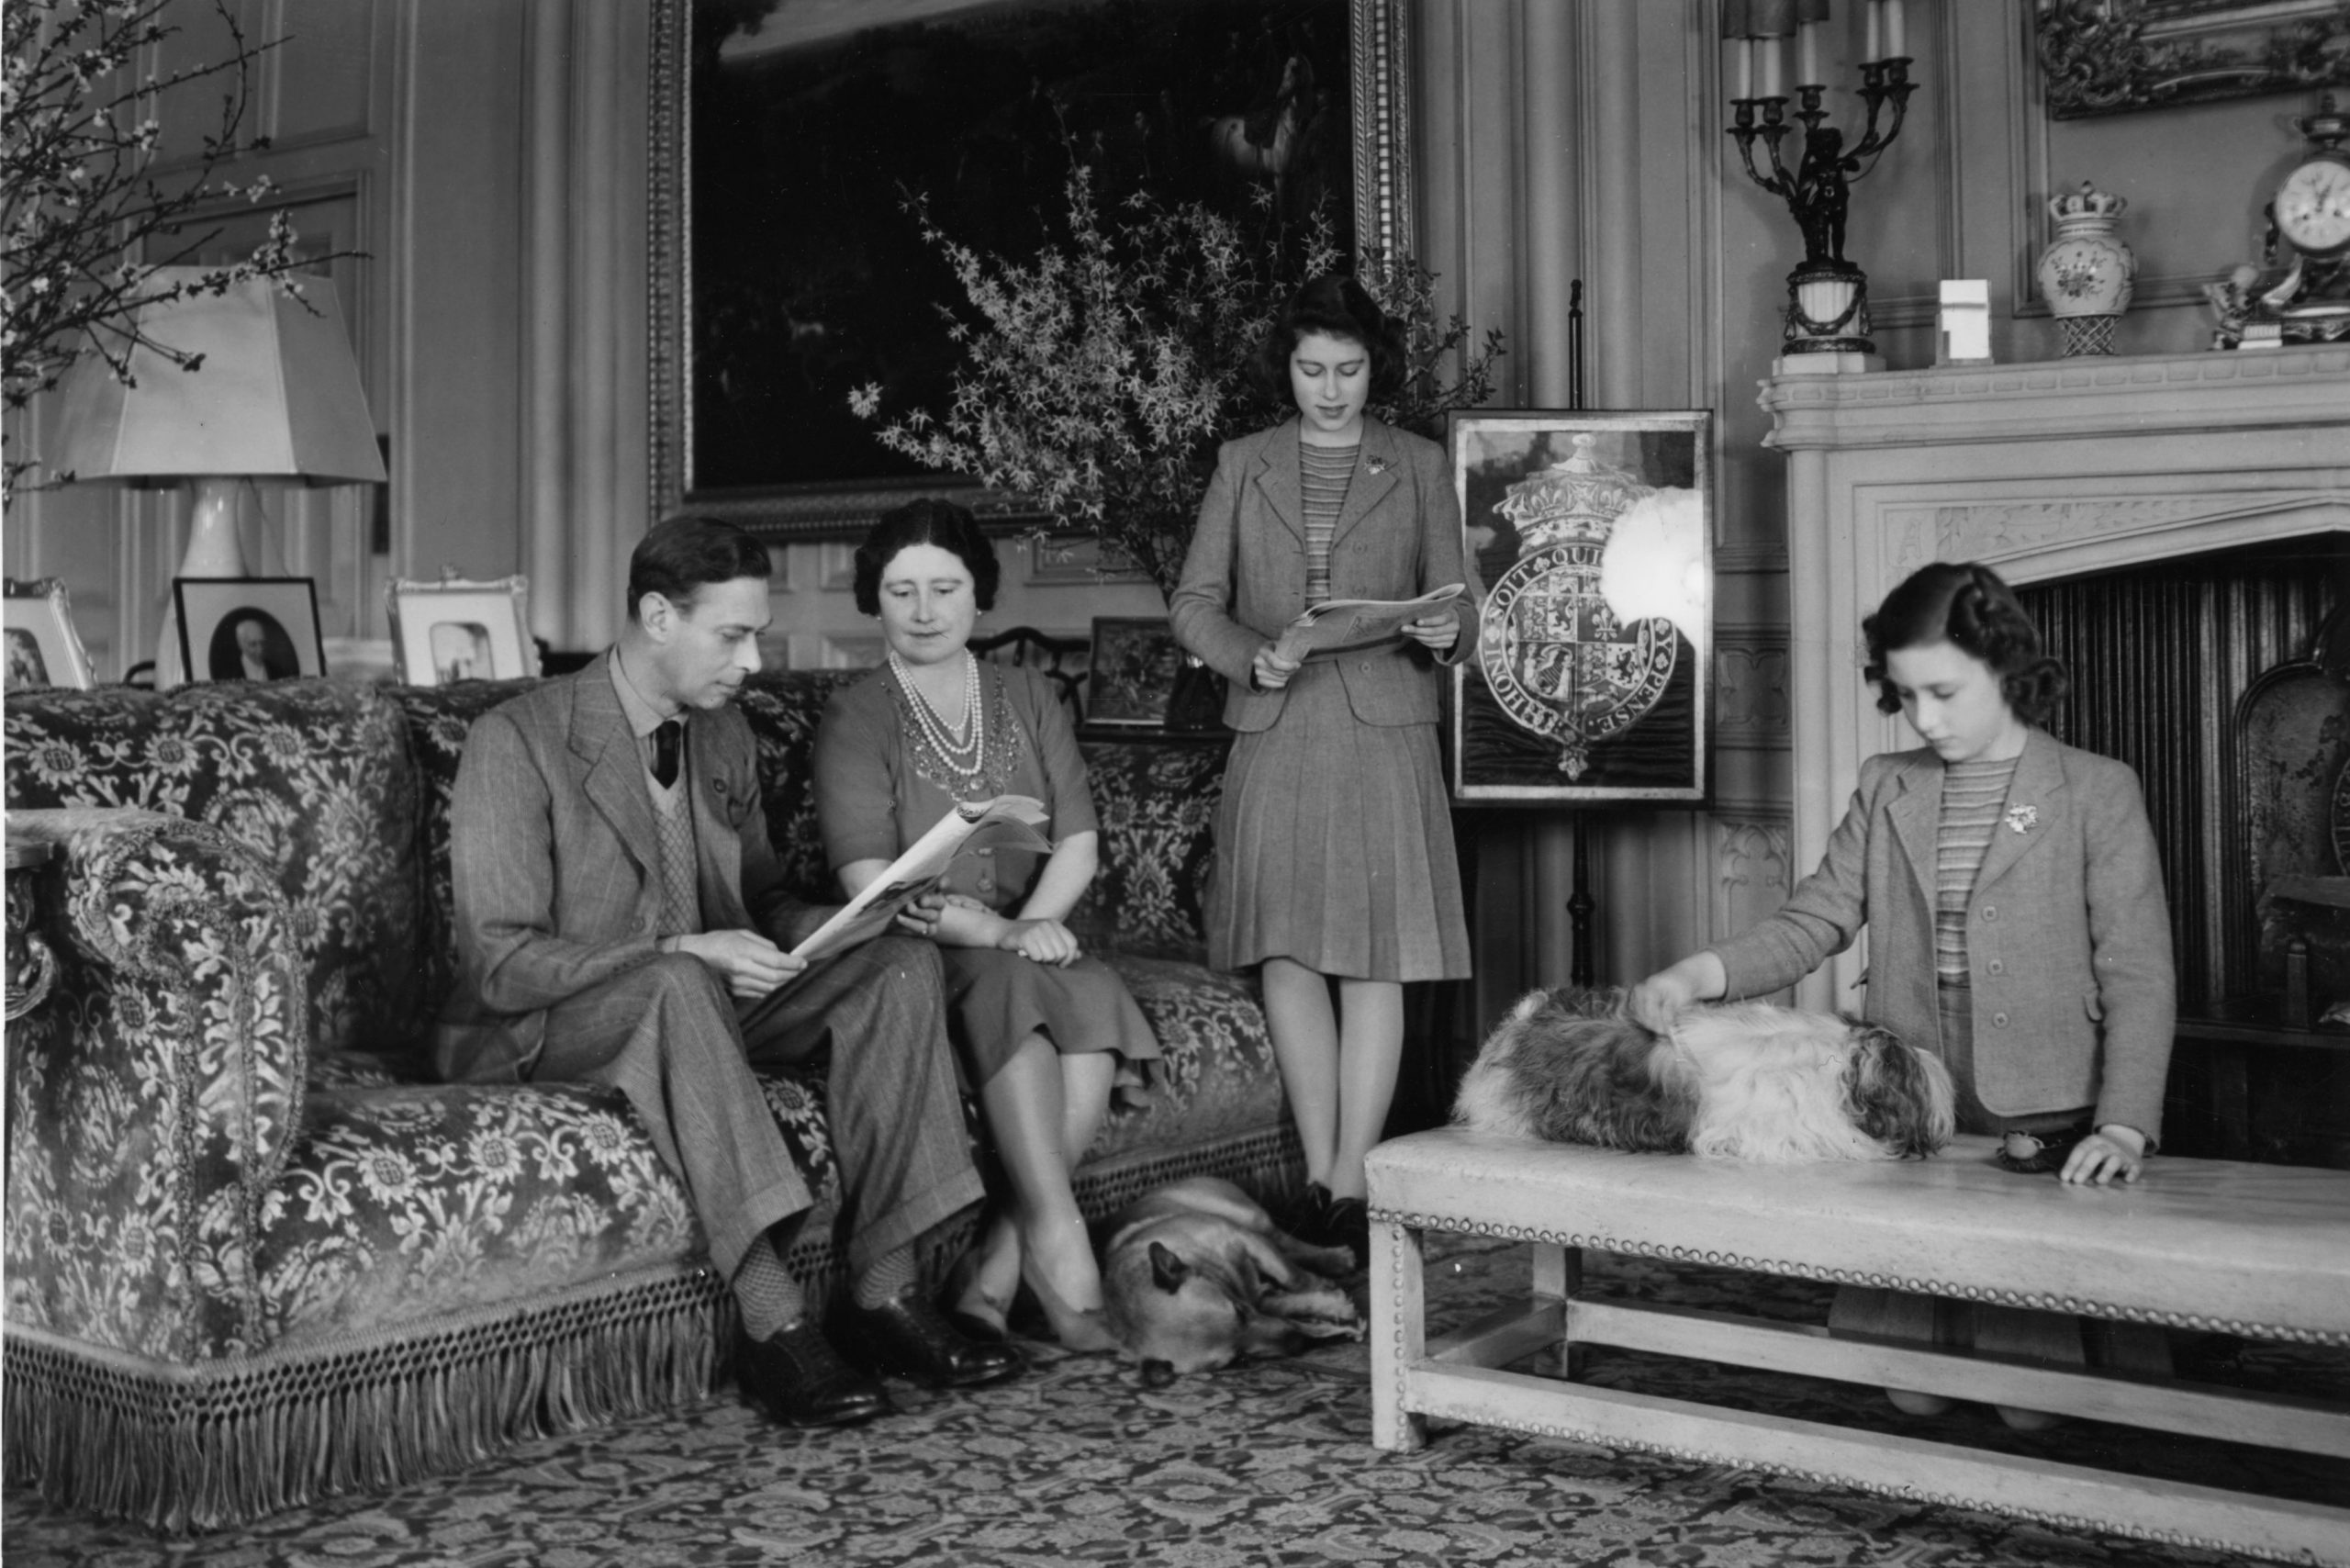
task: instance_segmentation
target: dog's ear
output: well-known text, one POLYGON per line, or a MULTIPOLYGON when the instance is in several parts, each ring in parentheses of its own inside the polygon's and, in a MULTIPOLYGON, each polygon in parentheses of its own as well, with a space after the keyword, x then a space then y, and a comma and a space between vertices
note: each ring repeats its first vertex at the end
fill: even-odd
POLYGON ((1153 1389, 1166 1388, 1176 1379, 1177 1374, 1170 1361, 1160 1359, 1147 1359, 1142 1363, 1141 1373, 1145 1386, 1153 1389))
POLYGON ((1148 1246, 1154 1281, 1158 1288, 1169 1294, 1177 1293, 1192 1273, 1192 1268, 1183 1260, 1162 1243, 1155 1241, 1148 1246))

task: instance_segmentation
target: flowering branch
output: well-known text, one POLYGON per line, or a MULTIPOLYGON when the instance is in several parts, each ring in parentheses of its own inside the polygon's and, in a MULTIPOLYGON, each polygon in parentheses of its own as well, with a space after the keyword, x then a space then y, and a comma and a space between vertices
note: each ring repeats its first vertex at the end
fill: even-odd
MULTIPOLYGON (((266 239, 249 257, 169 286, 154 280, 157 267, 185 265, 219 230, 189 232, 198 208, 237 199, 258 204, 275 189, 266 175, 244 185, 215 177, 222 162, 267 148, 267 139, 240 137, 251 99, 250 66, 277 42, 249 44, 228 0, 212 0, 232 46, 221 60, 136 79, 136 58, 179 30, 160 19, 174 0, 14 0, 0 25, 0 400, 11 411, 58 386, 73 364, 95 353, 128 385, 132 351, 144 346, 185 372, 200 369, 202 357, 154 341, 138 328, 138 312, 148 306, 197 294, 219 295, 251 278, 275 278, 298 296, 291 273, 322 259, 297 257, 295 233, 284 212, 274 215, 266 239), (153 172, 162 138, 161 102, 167 95, 209 82, 220 86, 217 116, 189 166, 168 183, 153 172)), ((11 497, 32 463, 10 455, 0 472, 0 498, 11 497)))
MULTIPOLYGON (((940 230, 919 196, 907 204, 923 236, 948 261, 970 315, 939 305, 948 336, 963 350, 945 416, 915 409, 876 429, 883 446, 941 472, 963 475, 1022 498, 1058 525, 1100 538, 1172 592, 1220 443, 1284 418, 1290 407, 1258 386, 1249 364, 1276 312, 1304 281, 1341 264, 1326 216, 1318 212, 1293 243, 1275 243, 1197 202, 1168 207, 1144 193, 1127 198, 1119 222, 1101 216, 1088 168, 1074 165, 1066 182, 1067 245, 1046 244, 1028 264, 983 255, 940 230)), ((1457 377, 1447 382, 1438 367, 1468 340, 1460 319, 1437 323, 1431 276, 1404 260, 1365 269, 1365 286, 1405 328, 1408 349, 1403 392, 1371 411, 1389 422, 1431 433, 1445 410, 1489 398, 1501 335, 1489 331, 1480 351, 1460 353, 1457 377)), ((883 392, 877 383, 851 393, 851 409, 862 418, 879 420, 883 392)))

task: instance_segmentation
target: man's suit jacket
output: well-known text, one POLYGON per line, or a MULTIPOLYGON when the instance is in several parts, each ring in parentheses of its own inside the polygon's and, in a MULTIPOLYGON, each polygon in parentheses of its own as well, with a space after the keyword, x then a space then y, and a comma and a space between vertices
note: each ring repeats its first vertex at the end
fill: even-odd
MULTIPOLYGON (((1224 719, 1237 731, 1270 728, 1282 711, 1289 690, 1253 691, 1249 685, 1253 656, 1305 609, 1307 563, 1298 426, 1295 420, 1223 445, 1169 610, 1177 640, 1231 682, 1224 719)), ((1330 597, 1395 600, 1464 580, 1458 504, 1443 451, 1432 442, 1366 418, 1360 448, 1330 546, 1330 597)), ((1427 649, 1406 640, 1335 660, 1351 709, 1359 721, 1380 725, 1434 723, 1439 716, 1439 692, 1427 649)), ((1468 648, 1472 633, 1466 619, 1453 658, 1468 648)))
MULTIPOLYGON (((2068 746, 2031 730, 1968 904, 1966 923, 1977 1095, 1991 1112, 2010 1116, 2094 1104, 2097 1123, 2121 1122, 2156 1140, 2176 1011, 2172 945, 2156 849, 2134 772, 2116 760, 2068 746)), ((1863 765, 1856 792, 1817 870, 1756 928, 1718 947, 1731 998, 1764 993, 1792 983, 1852 942, 1865 923, 1871 935, 1865 1016, 1921 1047, 1940 1040, 1933 923, 1942 762, 1930 748, 1874 756, 1863 765)))
MULTIPOLYGON (((460 970, 436 1034, 436 1064, 445 1081, 509 1081, 529 1077, 541 1051, 546 1010, 655 957, 661 895, 656 825, 642 754, 612 685, 609 653, 573 676, 550 681, 481 717, 469 733, 451 804, 451 854, 460 970)), ((694 712, 687 728, 701 917, 705 930, 753 928, 789 947, 828 913, 788 894, 767 833, 751 731, 733 709, 694 712)))

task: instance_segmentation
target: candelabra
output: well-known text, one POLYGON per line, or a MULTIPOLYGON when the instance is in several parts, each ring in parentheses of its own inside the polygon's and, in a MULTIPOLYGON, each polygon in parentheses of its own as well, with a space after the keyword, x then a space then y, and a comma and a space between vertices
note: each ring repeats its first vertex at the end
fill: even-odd
MULTIPOLYGON (((1908 80, 1909 56, 1897 55, 1863 63, 1860 93, 1867 110, 1862 139, 1849 148, 1821 105, 1825 85, 1816 81, 1795 86, 1800 106, 1788 113, 1789 98, 1770 91, 1776 69, 1766 69, 1765 95, 1732 98, 1733 119, 1727 132, 1736 140, 1748 177, 1785 202, 1804 238, 1805 260, 1788 274, 1789 297, 1784 335, 1785 353, 1871 353, 1865 273, 1843 255, 1850 185, 1872 172, 1883 151, 1898 137, 1915 84, 1908 80), (1804 130, 1800 151, 1792 171, 1782 155, 1782 144, 1795 126, 1799 121, 1804 130), (1756 141, 1764 145, 1769 174, 1757 167, 1756 141), (1882 129, 1879 122, 1888 104, 1891 113, 1882 129)), ((1816 73, 1816 50, 1807 38, 1803 60, 1816 73)))

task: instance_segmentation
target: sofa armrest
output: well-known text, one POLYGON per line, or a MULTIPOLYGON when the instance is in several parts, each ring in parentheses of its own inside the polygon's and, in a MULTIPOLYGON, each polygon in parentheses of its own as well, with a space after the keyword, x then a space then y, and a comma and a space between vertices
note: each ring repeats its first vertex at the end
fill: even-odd
POLYGON ((34 916, 58 963, 48 999, 8 1031, 7 1321, 146 1356, 180 1360, 253 1350, 260 1316, 253 1249, 261 1202, 285 1164, 298 1126, 308 1055, 307 1006, 290 908, 264 866, 218 829, 184 819, 137 811, 76 809, 8 812, 9 835, 57 844, 60 857, 39 870, 34 916))

